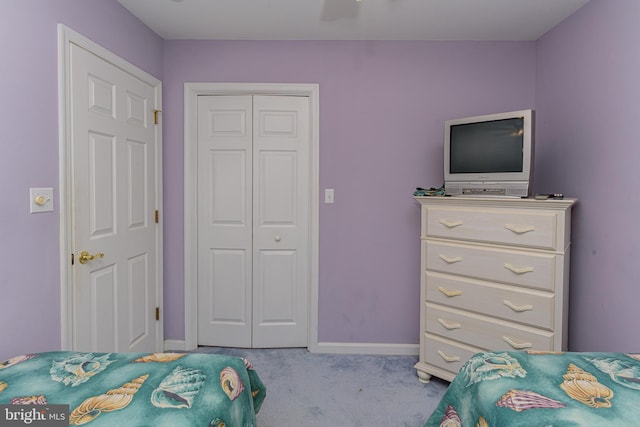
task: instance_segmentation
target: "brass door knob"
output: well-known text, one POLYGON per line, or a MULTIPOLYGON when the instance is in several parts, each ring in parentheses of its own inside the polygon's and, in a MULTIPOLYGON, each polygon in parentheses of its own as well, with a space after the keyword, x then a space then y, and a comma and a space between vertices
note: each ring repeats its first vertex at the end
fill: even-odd
POLYGON ((79 262, 82 264, 86 264, 87 262, 92 260, 96 258, 104 258, 104 253, 98 253, 94 255, 89 254, 87 251, 83 251, 80 253, 79 262))

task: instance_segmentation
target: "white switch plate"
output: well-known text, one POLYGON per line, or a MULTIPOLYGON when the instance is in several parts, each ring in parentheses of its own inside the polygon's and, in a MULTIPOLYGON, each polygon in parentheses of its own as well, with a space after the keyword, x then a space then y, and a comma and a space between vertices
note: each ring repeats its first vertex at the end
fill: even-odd
POLYGON ((334 203, 334 189, 325 189, 325 203, 330 204, 334 203))
POLYGON ((30 188, 30 213, 50 212, 54 210, 53 199, 53 188, 30 188))

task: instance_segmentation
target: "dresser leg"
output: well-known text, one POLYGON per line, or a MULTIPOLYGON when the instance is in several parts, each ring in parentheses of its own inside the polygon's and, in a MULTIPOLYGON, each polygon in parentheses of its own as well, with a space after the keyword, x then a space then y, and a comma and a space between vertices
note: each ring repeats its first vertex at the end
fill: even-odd
POLYGON ((425 384, 430 382, 431 376, 431 375, 423 371, 419 370, 415 371, 417 372, 418 378, 420 382, 425 383, 425 384))

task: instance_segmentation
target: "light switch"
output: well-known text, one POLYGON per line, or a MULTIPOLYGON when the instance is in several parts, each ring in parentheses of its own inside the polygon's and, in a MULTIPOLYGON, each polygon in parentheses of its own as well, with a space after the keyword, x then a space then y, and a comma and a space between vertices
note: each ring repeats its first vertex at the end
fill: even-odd
POLYGON ((30 188, 30 213, 50 212, 54 210, 53 199, 53 188, 30 188))
POLYGON ((334 203, 334 189, 325 189, 325 202, 326 204, 330 204, 334 203))

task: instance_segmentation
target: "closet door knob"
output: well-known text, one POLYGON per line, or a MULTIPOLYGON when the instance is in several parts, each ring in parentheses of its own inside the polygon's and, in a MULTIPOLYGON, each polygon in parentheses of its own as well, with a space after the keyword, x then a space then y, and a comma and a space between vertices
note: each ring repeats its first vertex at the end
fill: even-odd
POLYGON ((280 242, 281 241, 281 237, 280 235, 276 235, 274 238, 274 239, 276 242, 280 242))

